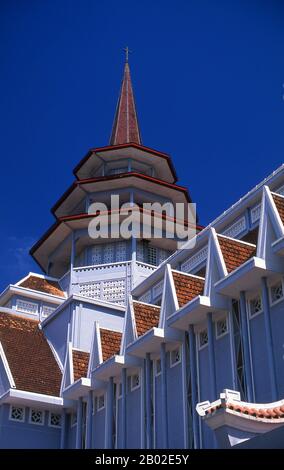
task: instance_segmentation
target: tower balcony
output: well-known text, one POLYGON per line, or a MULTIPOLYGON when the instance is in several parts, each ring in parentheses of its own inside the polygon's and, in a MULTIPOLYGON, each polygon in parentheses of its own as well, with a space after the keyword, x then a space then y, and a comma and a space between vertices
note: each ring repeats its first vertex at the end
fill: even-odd
POLYGON ((141 261, 128 261, 116 262, 112 263, 87 266, 74 267, 72 270, 67 272, 61 279, 62 288, 71 294, 75 294, 95 300, 111 302, 122 305, 126 305, 128 296, 133 288, 151 274, 157 267, 141 261))

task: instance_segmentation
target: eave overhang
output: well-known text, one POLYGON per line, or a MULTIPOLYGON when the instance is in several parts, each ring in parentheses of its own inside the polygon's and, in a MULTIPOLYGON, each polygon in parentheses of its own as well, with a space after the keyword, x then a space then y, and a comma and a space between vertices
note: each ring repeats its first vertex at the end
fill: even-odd
POLYGON ((81 397, 85 397, 87 395, 91 388, 91 379, 82 377, 67 387, 66 388, 63 392, 63 398, 66 399, 64 398, 71 400, 77 400, 81 397))
POLYGON ((258 288, 261 282, 261 278, 270 274, 272 271, 267 270, 265 260, 257 257, 253 257, 247 261, 224 278, 217 282, 215 285, 216 292, 227 296, 235 298, 239 298, 241 291, 247 291, 254 290, 258 288))
POLYGON ((169 316, 168 321, 168 325, 175 328, 186 331, 188 330, 190 324, 196 324, 201 322, 205 320, 207 313, 216 311, 220 311, 220 307, 214 307, 211 303, 209 296, 203 296, 199 295, 193 299, 181 308, 176 312, 169 316))
POLYGON ((66 297, 64 297, 53 295, 39 291, 22 287, 21 286, 9 285, 0 295, 0 306, 1 306, 8 302, 10 298, 14 295, 19 295, 25 297, 31 298, 37 300, 43 300, 49 303, 53 303, 57 305, 61 305, 66 299, 66 297))
POLYGON ((156 354, 160 354, 160 349, 161 343, 167 343, 167 348, 172 348, 176 345, 180 343, 182 339, 180 332, 173 330, 166 329, 154 327, 149 330, 143 335, 139 337, 131 344, 126 348, 126 353, 132 356, 143 358, 146 356, 146 353, 156 354))
POLYGON ((57 410, 63 406, 63 398, 30 392, 14 389, 10 389, 0 397, 0 405, 5 403, 10 404, 22 404, 27 406, 31 406, 35 405, 38 407, 49 410, 57 410))
POLYGON ((171 157, 167 154, 145 146, 134 143, 126 143, 128 144, 123 144, 111 146, 107 146, 90 149, 83 159, 79 163, 74 169, 73 172, 77 179, 84 178, 83 170, 85 166, 85 171, 88 172, 90 167, 89 161, 92 156, 96 156, 103 160, 116 156, 119 151, 123 150, 123 155, 127 158, 136 157, 144 160, 145 158, 149 160, 149 164, 151 158, 155 162, 154 158, 158 157, 168 165, 169 169, 171 182, 174 183, 177 181, 177 175, 171 157))
POLYGON ((51 211, 55 216, 59 216, 58 211, 62 205, 70 199, 72 203, 69 209, 72 210, 71 207, 76 205, 79 200, 84 197, 86 193, 93 193, 101 191, 105 191, 105 184, 108 183, 108 189, 111 190, 125 189, 125 187, 132 187, 146 191, 154 192, 161 196, 171 197, 177 202, 190 203, 192 202, 187 188, 146 175, 136 172, 129 172, 116 175, 102 177, 90 178, 74 182, 60 198, 52 208, 51 211))

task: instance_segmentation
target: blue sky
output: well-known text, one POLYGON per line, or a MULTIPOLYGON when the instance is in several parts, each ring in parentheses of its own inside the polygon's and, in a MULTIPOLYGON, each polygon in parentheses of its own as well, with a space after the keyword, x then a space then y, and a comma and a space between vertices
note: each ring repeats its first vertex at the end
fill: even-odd
POLYGON ((0 104, 1 180, 0 289, 13 282, 30 270, 39 270, 28 254, 29 248, 54 221, 49 209, 73 180, 72 169, 91 147, 107 145, 109 139, 123 68, 123 46, 128 45, 132 51, 130 62, 143 143, 171 154, 182 184, 188 186, 197 207, 201 223, 206 224, 271 172, 283 162, 284 88, 284 2, 275 0, 150 0, 76 0, 0 0, 0 104))

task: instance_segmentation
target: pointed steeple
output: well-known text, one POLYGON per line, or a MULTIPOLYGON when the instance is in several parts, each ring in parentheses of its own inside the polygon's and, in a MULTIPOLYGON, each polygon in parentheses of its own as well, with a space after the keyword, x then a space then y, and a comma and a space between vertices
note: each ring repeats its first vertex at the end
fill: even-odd
POLYGON ((114 120, 110 142, 110 145, 118 145, 132 142, 141 145, 141 139, 137 117, 134 97, 128 61, 128 48, 126 48, 126 61, 124 69, 124 72, 121 89, 114 120))

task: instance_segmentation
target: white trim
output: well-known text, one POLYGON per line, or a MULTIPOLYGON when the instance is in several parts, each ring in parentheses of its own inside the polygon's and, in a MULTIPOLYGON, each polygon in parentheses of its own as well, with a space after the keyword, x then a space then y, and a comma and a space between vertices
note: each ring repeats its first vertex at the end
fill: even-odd
POLYGON ((25 419, 26 411, 25 407, 21 406, 17 406, 17 405, 10 404, 9 413, 9 420, 15 422, 21 422, 21 423, 25 422, 25 419), (12 410, 13 408, 18 409, 22 409, 23 411, 23 415, 22 419, 18 419, 12 418, 12 410))
POLYGON ((28 419, 29 424, 40 426, 44 426, 45 416, 45 410, 41 410, 33 408, 30 408, 29 411, 29 421, 28 419), (36 422, 32 421, 32 414, 33 412, 38 413, 40 413, 41 417, 41 422, 36 422))
POLYGON ((47 337, 46 335, 45 338, 46 339, 49 346, 59 367, 62 374, 63 374, 64 370, 64 368, 63 364, 62 364, 58 354, 56 350, 53 345, 47 337))
POLYGON ((57 278, 42 274, 31 272, 29 272, 28 275, 27 275, 16 283, 15 285, 17 286, 26 280, 30 277, 32 276, 47 280, 54 281, 59 283, 59 279, 57 278))
POLYGON ((11 388, 15 388, 16 387, 9 364, 4 351, 1 341, 0 342, 0 357, 2 360, 5 371, 7 375, 8 380, 11 388))
POLYGON ((219 237, 231 240, 238 243, 250 246, 255 248, 256 246, 255 244, 238 239, 231 237, 227 236, 223 234, 217 233, 218 237, 219 237))
POLYGON ((180 274, 186 276, 196 278, 204 281, 205 279, 204 277, 193 274, 186 272, 180 271, 175 269, 171 269, 172 272, 177 272, 175 273, 180 274))
POLYGON ((6 392, 0 396, 0 405, 3 403, 11 402, 11 400, 17 399, 18 401, 27 402, 37 403, 42 405, 47 405, 56 407, 59 406, 63 406, 63 399, 60 397, 52 396, 30 392, 14 389, 10 389, 6 392))
POLYGON ((179 346, 174 349, 170 351, 170 368, 172 368, 176 366, 181 363, 182 359, 182 352, 180 344, 179 346), (173 362, 172 357, 173 353, 176 353, 178 350, 179 356, 179 357, 178 361, 173 362))

